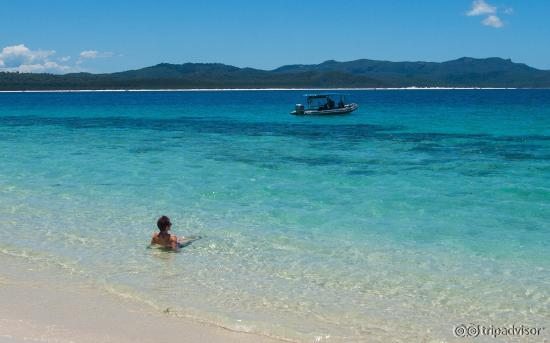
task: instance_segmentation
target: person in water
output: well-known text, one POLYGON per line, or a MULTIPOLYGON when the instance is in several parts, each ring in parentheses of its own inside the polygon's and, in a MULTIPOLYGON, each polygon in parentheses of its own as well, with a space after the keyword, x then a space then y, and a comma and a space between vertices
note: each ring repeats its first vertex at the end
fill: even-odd
POLYGON ((163 215, 157 221, 157 225, 159 232, 153 234, 151 241, 151 245, 159 245, 166 248, 170 248, 177 251, 180 247, 177 236, 176 235, 172 235, 168 232, 171 228, 172 224, 169 218, 163 215))

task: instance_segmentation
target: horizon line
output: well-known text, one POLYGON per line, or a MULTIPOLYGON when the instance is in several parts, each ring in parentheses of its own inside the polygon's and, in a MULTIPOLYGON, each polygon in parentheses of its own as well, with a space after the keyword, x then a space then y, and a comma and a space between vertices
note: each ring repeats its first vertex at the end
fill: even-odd
POLYGON ((253 91, 324 91, 333 90, 338 91, 342 90, 369 91, 381 91, 396 90, 400 91, 407 90, 490 90, 550 90, 550 87, 543 88, 525 87, 417 87, 413 86, 411 87, 372 87, 350 88, 204 88, 160 89, 89 89, 73 90, 69 89, 65 90, 16 90, 0 91, 0 93, 74 93, 97 92, 208 92, 253 91))

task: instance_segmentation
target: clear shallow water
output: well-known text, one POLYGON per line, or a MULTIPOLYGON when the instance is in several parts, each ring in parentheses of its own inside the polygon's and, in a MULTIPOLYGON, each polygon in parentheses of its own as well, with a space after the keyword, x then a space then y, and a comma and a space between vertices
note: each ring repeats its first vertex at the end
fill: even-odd
POLYGON ((331 341, 406 339, 450 339, 454 325, 471 322, 498 325, 519 324, 544 326, 549 321, 550 249, 550 90, 428 90, 419 91, 349 91, 361 109, 346 117, 295 117, 288 114, 303 91, 220 92, 0 93, 0 251, 49 264, 60 264, 120 294, 142 300, 181 316, 192 316, 235 329, 306 340, 322 337, 331 341), (145 248, 160 213, 172 217, 174 234, 200 234, 203 238, 176 254, 145 248))

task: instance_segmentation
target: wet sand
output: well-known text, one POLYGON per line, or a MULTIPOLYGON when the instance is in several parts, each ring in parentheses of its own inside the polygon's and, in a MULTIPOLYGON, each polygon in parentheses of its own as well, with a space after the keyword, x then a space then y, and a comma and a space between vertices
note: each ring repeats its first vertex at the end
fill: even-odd
POLYGON ((197 322, 191 319, 173 317, 168 313, 150 313, 142 305, 90 287, 69 282, 47 282, 36 271, 23 270, 17 275, 6 275, 4 267, 0 276, 0 342, 88 342, 92 343, 111 342, 214 342, 280 342, 274 339, 258 335, 231 331, 217 326, 197 322))

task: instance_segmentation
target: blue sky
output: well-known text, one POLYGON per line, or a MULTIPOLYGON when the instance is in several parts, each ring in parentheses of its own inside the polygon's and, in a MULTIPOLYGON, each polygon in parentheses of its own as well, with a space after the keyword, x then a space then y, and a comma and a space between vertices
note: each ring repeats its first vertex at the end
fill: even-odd
POLYGON ((543 69, 550 69, 550 0, 421 0, 417 1, 395 0, 376 1, 360 0, 325 1, 321 0, 237 1, 168 1, 38 0, 16 1, 2 1, 0 16, 0 70, 67 72, 72 71, 108 72, 139 68, 163 62, 177 63, 194 62, 219 62, 233 65, 269 69, 286 64, 303 63, 317 63, 330 59, 342 61, 364 58, 398 61, 443 61, 464 56, 479 57, 502 57, 543 69))

